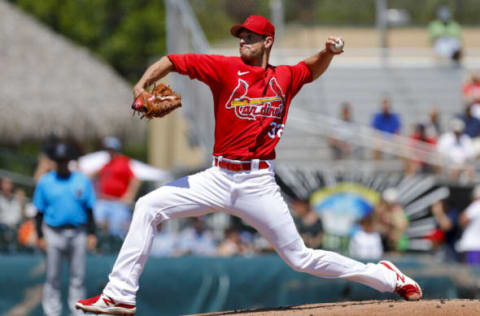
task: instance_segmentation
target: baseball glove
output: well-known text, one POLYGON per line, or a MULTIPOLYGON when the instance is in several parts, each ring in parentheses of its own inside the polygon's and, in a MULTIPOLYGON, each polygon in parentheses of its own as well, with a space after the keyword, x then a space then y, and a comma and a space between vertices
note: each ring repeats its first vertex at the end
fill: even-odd
POLYGON ((156 85, 151 92, 145 91, 140 94, 134 101, 132 105, 132 109, 134 110, 134 114, 138 112, 141 116, 141 118, 145 117, 149 119, 165 116, 177 108, 181 107, 181 96, 173 91, 170 87, 161 83, 156 85))

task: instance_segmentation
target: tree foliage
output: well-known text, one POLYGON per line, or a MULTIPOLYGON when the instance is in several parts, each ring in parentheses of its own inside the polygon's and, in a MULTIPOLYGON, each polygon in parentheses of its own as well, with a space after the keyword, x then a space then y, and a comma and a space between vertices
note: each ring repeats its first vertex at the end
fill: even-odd
POLYGON ((57 32, 65 35, 81 45, 86 46, 106 60, 123 76, 131 81, 136 81, 155 56, 159 56, 165 53, 166 46, 165 17, 165 9, 163 0, 41 0, 10 0, 26 11, 47 24, 57 32))

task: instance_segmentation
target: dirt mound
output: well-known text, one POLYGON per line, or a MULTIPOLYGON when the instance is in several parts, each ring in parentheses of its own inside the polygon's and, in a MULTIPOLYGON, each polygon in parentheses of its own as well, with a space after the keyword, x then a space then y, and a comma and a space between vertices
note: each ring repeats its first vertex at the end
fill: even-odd
POLYGON ((319 316, 325 315, 332 316, 361 316, 365 315, 372 316, 429 316, 433 315, 438 316, 445 316, 449 315, 460 316, 467 316, 480 315, 480 300, 468 300, 462 299, 446 300, 442 299, 440 300, 424 300, 416 302, 396 301, 391 300, 375 301, 346 302, 338 303, 327 303, 297 306, 289 306, 269 309, 247 310, 242 310, 214 313, 206 314, 202 314, 203 316, 232 315, 244 315, 261 316, 266 315, 270 316, 291 315, 296 315, 319 316))

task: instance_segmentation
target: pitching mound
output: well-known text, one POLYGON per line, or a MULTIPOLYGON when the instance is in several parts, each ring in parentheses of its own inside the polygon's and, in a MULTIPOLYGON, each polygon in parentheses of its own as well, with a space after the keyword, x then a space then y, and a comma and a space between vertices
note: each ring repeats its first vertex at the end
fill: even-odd
POLYGON ((391 300, 379 301, 346 302, 338 303, 328 303, 298 306, 290 306, 271 309, 245 310, 203 314, 203 316, 226 315, 278 316, 282 315, 333 316, 368 316, 432 316, 430 315, 441 316, 451 315, 458 316, 467 316, 480 315, 480 300, 467 300, 463 299, 447 300, 424 300, 416 302, 396 301, 391 300))

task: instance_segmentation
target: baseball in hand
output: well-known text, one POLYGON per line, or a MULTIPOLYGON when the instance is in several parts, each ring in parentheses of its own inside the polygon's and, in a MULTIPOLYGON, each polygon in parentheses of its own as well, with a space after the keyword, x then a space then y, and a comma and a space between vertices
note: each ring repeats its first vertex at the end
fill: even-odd
POLYGON ((339 53, 343 50, 344 46, 344 41, 340 38, 336 40, 334 44, 330 45, 330 50, 334 53, 339 53))

